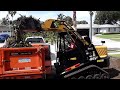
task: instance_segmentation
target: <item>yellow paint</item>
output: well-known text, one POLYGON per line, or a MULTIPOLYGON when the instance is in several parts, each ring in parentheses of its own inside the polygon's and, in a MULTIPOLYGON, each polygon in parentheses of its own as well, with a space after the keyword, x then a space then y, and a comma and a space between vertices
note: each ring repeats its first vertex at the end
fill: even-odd
POLYGON ((97 60, 97 62, 104 62, 104 60, 102 58, 101 60, 97 60))
POLYGON ((74 58, 70 58, 70 60, 77 60, 77 58, 75 56, 74 58))

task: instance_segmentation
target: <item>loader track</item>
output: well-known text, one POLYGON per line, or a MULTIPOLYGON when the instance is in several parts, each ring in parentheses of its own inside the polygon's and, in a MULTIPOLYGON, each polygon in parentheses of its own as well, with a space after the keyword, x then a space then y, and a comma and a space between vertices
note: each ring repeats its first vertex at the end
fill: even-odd
POLYGON ((75 70, 65 74, 64 76, 63 74, 63 78, 68 79, 109 79, 110 78, 109 73, 95 65, 89 65, 89 66, 78 69, 75 70))

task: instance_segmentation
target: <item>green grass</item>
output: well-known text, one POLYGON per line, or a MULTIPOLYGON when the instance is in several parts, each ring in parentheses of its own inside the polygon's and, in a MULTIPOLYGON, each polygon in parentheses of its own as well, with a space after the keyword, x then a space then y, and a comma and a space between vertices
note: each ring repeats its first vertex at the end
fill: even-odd
POLYGON ((104 35, 98 35, 97 37, 108 39, 110 39, 116 41, 120 41, 120 34, 108 34, 104 35))
POLYGON ((120 52, 120 51, 114 50, 108 50, 108 53, 116 52, 120 52))
POLYGON ((120 37, 119 39, 115 38, 117 39, 112 39, 110 40, 119 41, 120 43, 120 37))
POLYGON ((120 58, 120 54, 113 54, 109 56, 120 58))

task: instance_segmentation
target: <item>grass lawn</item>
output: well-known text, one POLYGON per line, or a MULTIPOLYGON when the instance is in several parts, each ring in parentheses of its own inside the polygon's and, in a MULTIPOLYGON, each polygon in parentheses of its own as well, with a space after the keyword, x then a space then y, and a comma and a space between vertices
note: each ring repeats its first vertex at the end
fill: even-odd
POLYGON ((110 39, 116 41, 120 41, 120 38, 115 38, 117 39, 110 39))
POLYGON ((108 39, 110 39, 116 41, 120 41, 120 34, 108 34, 104 35, 98 35, 97 37, 108 39))
POLYGON ((116 52, 120 52, 120 51, 114 50, 108 50, 108 53, 116 52))
POLYGON ((109 56, 120 58, 120 54, 113 54, 109 56))

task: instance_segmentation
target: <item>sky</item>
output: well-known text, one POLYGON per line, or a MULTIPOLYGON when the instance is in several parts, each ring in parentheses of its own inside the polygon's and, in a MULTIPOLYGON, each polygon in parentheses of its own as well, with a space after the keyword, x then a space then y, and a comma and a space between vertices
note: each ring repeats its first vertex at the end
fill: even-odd
MULTIPOLYGON (((17 13, 14 17, 13 20, 17 19, 17 18, 21 16, 19 14, 28 16, 32 15, 34 17, 38 19, 40 18, 41 21, 44 21, 48 19, 57 19, 57 15, 61 13, 67 16, 73 17, 73 11, 17 11, 17 13)), ((89 24, 90 20, 90 16, 89 11, 76 11, 76 17, 77 21, 86 20, 89 24)), ((8 13, 8 11, 0 11, 0 20, 5 17, 6 17, 6 16, 8 13)), ((95 17, 95 13, 93 16, 93 21, 95 17)), ((11 20, 11 17, 10 18, 11 20)))

